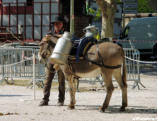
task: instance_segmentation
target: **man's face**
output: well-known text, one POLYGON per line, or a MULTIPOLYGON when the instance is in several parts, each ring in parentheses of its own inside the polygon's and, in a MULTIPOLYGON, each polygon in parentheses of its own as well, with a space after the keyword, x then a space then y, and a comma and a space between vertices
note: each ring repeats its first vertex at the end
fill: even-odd
POLYGON ((54 25, 54 29, 56 33, 60 32, 60 31, 63 27, 63 22, 55 22, 54 25))

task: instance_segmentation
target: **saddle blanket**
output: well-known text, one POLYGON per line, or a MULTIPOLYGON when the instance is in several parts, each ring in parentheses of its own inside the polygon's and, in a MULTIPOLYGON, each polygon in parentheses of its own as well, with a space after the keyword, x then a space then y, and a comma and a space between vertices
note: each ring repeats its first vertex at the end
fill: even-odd
POLYGON ((70 55, 75 56, 76 57, 76 61, 80 61, 79 60, 80 57, 84 57, 87 52, 91 46, 97 43, 97 40, 95 38, 91 37, 85 37, 83 38, 78 40, 74 40, 73 42, 73 46, 71 50, 70 55))

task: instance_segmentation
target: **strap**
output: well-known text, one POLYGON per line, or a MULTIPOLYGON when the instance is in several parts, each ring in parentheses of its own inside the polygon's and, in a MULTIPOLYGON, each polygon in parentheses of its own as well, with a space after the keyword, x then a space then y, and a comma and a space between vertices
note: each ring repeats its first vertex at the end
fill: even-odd
POLYGON ((103 61, 103 59, 99 51, 99 48, 97 43, 96 45, 96 51, 98 54, 100 60, 98 61, 100 62, 91 61, 93 60, 88 59, 87 55, 85 58, 85 59, 90 62, 101 67, 107 68, 110 69, 116 69, 121 67, 121 65, 111 66, 105 65, 103 61))
POLYGON ((102 67, 110 69, 116 69, 121 67, 121 65, 111 66, 106 65, 102 63, 102 64, 96 62, 88 59, 86 59, 87 61, 91 62, 91 63, 99 66, 102 67))

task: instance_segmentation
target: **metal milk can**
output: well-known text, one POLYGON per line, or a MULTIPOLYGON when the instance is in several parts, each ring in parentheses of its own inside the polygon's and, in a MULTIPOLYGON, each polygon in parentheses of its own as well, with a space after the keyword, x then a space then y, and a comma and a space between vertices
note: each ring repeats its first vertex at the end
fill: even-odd
POLYGON ((72 35, 68 32, 64 32, 63 36, 60 38, 58 40, 53 52, 50 58, 50 61, 55 64, 65 64, 67 63, 68 55, 69 54, 72 47, 72 43, 71 41, 72 35))
POLYGON ((96 27, 94 25, 90 25, 86 27, 82 30, 85 32, 85 37, 92 37, 96 35, 98 31, 96 27))

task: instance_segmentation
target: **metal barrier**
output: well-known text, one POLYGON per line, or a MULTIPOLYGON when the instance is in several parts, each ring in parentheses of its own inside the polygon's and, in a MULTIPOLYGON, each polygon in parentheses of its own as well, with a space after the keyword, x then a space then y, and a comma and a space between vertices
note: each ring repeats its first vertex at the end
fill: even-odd
MULTIPOLYGON (((136 81, 140 80, 139 64, 138 62, 134 62, 127 59, 126 60, 126 64, 128 76, 127 75, 127 80, 131 81, 130 80, 136 81)), ((124 50, 125 54, 125 57, 132 58, 130 59, 140 60, 140 54, 138 50, 129 48, 125 48, 124 50)))
MULTIPOLYGON (((133 88, 139 87, 137 88, 140 89, 139 84, 143 87, 145 88, 145 86, 141 83, 140 76, 140 65, 138 61, 131 61, 134 60, 140 60, 140 52, 136 49, 128 48, 124 48, 125 56, 126 60, 127 74, 127 80, 130 81, 134 81, 133 88)), ((90 83, 100 82, 101 85, 103 85, 103 81, 100 75, 99 77, 95 78, 84 78, 80 81, 82 82, 86 80, 87 81, 90 83)))
MULTIPOLYGON (((33 79, 33 59, 32 57, 34 53, 37 58, 39 48, 13 48, 7 47, 9 48, 0 48, 0 76, 1 80, 0 81, 5 80, 7 81, 8 79, 12 80, 19 79, 33 79)), ((127 80, 131 81, 135 81, 134 82, 133 88, 135 88, 137 85, 139 89, 139 84, 140 84, 144 87, 142 83, 140 81, 139 62, 132 61, 126 58, 127 70, 128 73, 127 80)), ((45 77, 45 72, 44 65, 39 63, 39 61, 36 57, 35 66, 35 80, 38 82, 43 82, 43 81, 45 77)), ((125 48, 124 50, 125 52, 125 56, 132 59, 139 60, 140 58, 140 54, 138 50, 129 48, 125 48)), ((90 79, 91 78, 86 79, 82 79, 81 81, 82 83, 82 80, 86 80, 93 83, 96 82, 100 82, 101 84, 103 83, 102 78, 98 77, 100 78, 96 78, 90 79), (91 80, 93 81, 90 81, 91 80)), ((32 85, 32 80, 31 83, 32 85)), ((56 79, 56 76, 55 77, 56 79)))
MULTIPOLYGON (((0 81, 4 81, 2 80, 8 81, 8 79, 12 80, 19 79, 32 79, 33 77, 33 54, 37 55, 38 53, 38 49, 22 48, 12 48, 8 47, 10 48, 0 48, 0 76, 1 80, 0 81)), ((36 59, 35 64, 35 80, 41 80, 43 81, 44 76, 45 78, 44 65, 40 64, 38 60, 39 59, 36 59)))
POLYGON ((139 84, 143 87, 145 88, 145 86, 141 83, 140 78, 140 65, 138 61, 131 61, 134 60, 140 60, 140 52, 136 49, 128 48, 124 48, 125 56, 126 60, 127 74, 127 80, 130 81, 134 81, 134 83, 133 88, 138 87, 138 89, 140 89, 139 84))

